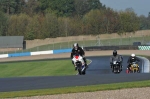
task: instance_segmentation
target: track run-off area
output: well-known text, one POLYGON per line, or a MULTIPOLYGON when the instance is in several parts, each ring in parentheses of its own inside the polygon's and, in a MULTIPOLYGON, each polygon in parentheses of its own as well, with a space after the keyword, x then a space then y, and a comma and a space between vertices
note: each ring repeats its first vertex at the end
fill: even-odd
MULTIPOLYGON (((0 92, 20 91, 25 90, 41 89, 56 88, 66 87, 77 86, 83 86, 100 84, 104 84, 115 83, 126 82, 139 81, 146 80, 150 80, 149 65, 150 64, 145 64, 145 60, 143 59, 143 55, 148 56, 150 56, 150 51, 129 50, 118 50, 118 54, 124 55, 123 56, 124 60, 123 65, 123 71, 119 74, 113 74, 110 68, 109 58, 112 54, 112 51, 86 51, 87 60, 88 59, 92 61, 87 70, 86 75, 82 76, 78 75, 66 76, 59 76, 31 77, 4 78, 0 78, 0 92), (140 64, 141 73, 130 74, 126 74, 126 72, 127 60, 130 54, 131 54, 134 53, 138 56, 142 56, 140 64)), ((6 58, 0 60, 1 62, 14 61, 29 61, 33 60, 50 59, 51 59, 69 58, 71 53, 61 53, 63 54, 47 55, 42 55, 26 57, 22 57, 6 58)))

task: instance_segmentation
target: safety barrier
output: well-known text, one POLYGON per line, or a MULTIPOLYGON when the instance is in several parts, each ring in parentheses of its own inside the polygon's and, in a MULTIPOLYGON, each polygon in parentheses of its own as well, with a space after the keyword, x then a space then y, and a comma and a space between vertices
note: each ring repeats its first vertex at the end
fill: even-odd
POLYGON ((7 58, 8 56, 8 54, 2 54, 1 56, 0 54, 0 58, 7 58))
POLYGON ((71 49, 62 49, 60 50, 52 50, 44 51, 30 52, 14 53, 8 54, 1 54, 0 57, 1 58, 16 57, 29 56, 38 55, 51 54, 55 54, 64 53, 71 52, 71 49))
POLYGON ((150 50, 150 46, 138 46, 138 49, 141 50, 150 50))
POLYGON ((70 52, 71 52, 72 49, 64 49, 62 50, 53 50, 53 54, 65 53, 70 52))
MULTIPOLYGON (((30 52, 16 53, 6 54, 2 54, 1 53, 0 58, 15 57, 28 56, 38 55, 49 54, 55 54, 64 53, 71 52, 72 49, 61 49, 59 50, 52 50, 44 51, 30 52)), ((113 49, 120 50, 132 50, 130 49, 134 50, 132 49, 137 50, 150 50, 150 46, 95 46, 91 47, 86 47, 82 48, 86 51, 90 51, 101 50, 115 50, 113 49)))
POLYGON ((84 47, 85 52, 86 51, 90 51, 103 50, 138 50, 138 46, 127 45, 124 45, 120 46, 98 46, 84 47))
POLYGON ((124 45, 120 46, 98 46, 84 47, 85 52, 86 51, 90 51, 103 50, 150 50, 150 46, 146 46, 142 45, 144 46, 139 46, 127 45, 124 45))
POLYGON ((27 56, 31 56, 31 53, 29 52, 25 52, 23 53, 14 53, 8 54, 8 57, 14 57, 27 56))
POLYGON ((53 54, 53 50, 48 50, 50 51, 41 51, 35 52, 31 52, 31 56, 35 55, 39 55, 48 54, 53 54))

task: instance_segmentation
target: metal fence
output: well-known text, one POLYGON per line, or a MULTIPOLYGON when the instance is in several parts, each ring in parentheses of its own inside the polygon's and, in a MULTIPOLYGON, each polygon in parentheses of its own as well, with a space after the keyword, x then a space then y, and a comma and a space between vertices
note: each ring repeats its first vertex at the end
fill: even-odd
MULTIPOLYGON (((87 36, 74 36, 66 37, 50 38, 39 40, 41 39, 35 40, 27 40, 26 43, 26 48, 24 51, 21 47, 20 49, 20 46, 24 46, 22 44, 23 41, 18 39, 19 40, 13 39, 13 42, 16 42, 17 45, 18 43, 18 47, 13 47, 14 45, 12 42, 12 47, 11 45, 7 46, 4 47, 6 48, 0 48, 0 54, 16 53, 19 52, 30 52, 41 51, 50 50, 59 49, 72 48, 73 43, 77 42, 81 46, 85 47, 96 46, 112 46, 129 45, 133 45, 134 42, 141 42, 142 45, 149 45, 150 39, 150 31, 140 31, 138 32, 131 35, 133 36, 128 35, 124 35, 120 36, 114 33, 115 34, 106 34, 94 36, 91 35, 87 36), (142 35, 140 34, 143 33, 142 35)), ((0 42, 2 42, 6 41, 6 39, 2 39, 0 40, 4 40, 0 42)))
POLYGON ((121 36, 115 33, 113 34, 106 34, 98 35, 92 36, 94 35, 84 36, 80 36, 64 37, 54 38, 50 38, 43 40, 37 40, 31 41, 27 41, 27 49, 30 51, 35 51, 50 50, 57 49, 72 48, 73 43, 77 42, 81 46, 85 47, 92 46, 110 46, 129 45, 133 45, 134 42, 140 42, 142 46, 143 45, 147 45, 150 40, 150 31, 146 31, 148 30, 144 31, 138 31, 137 33, 131 34, 130 33, 125 35, 123 35, 121 36))
MULTIPOLYGON (((80 46, 84 47, 97 46, 112 46, 129 45, 133 45, 134 42, 141 42, 142 45, 148 45, 150 41, 150 37, 149 35, 139 36, 136 34, 133 36, 126 35, 126 36, 119 37, 117 34, 114 35, 116 35, 118 36, 114 37, 113 38, 114 34, 112 34, 108 35, 110 36, 108 37, 104 34, 105 35, 91 36, 80 36, 68 37, 50 38, 42 40, 34 40, 26 41, 26 49, 23 50, 20 46, 24 46, 22 44, 22 39, 21 42, 18 38, 18 40, 14 39, 13 40, 16 44, 21 44, 21 45, 16 45, 18 46, 14 47, 10 45, 3 47, 5 48, 0 48, 0 54, 14 53, 21 52, 30 52, 41 51, 50 50, 59 49, 72 48, 73 43, 78 42, 80 46)), ((12 40, 10 40, 9 40, 6 42, 10 41, 9 45, 10 44, 12 44, 12 40)), ((5 41, 0 41, 2 42, 6 41, 6 39, 0 39, 5 41)), ((150 32, 150 31, 146 31, 149 32, 150 32)))

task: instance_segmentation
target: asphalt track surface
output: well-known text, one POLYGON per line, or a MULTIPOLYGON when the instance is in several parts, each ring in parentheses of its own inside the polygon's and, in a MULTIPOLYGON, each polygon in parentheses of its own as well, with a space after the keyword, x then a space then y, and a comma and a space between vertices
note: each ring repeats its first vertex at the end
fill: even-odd
MULTIPOLYGON (((101 56, 97 57, 88 57, 88 59, 92 60, 92 62, 87 70, 86 75, 82 75, 62 76, 54 76, 36 77, 26 77, 8 78, 0 78, 0 92, 20 91, 27 90, 43 89, 56 88, 68 87, 77 86, 85 86, 89 85, 106 84, 115 83, 128 82, 135 81, 150 80, 150 73, 142 73, 126 74, 125 69, 126 71, 127 61, 128 56, 124 56, 123 69, 123 71, 119 74, 115 74, 111 72, 109 61, 109 57, 107 56, 101 56)), ((141 59, 140 65, 142 64, 142 60, 141 59)), ((141 71, 143 67, 141 65, 141 71)))

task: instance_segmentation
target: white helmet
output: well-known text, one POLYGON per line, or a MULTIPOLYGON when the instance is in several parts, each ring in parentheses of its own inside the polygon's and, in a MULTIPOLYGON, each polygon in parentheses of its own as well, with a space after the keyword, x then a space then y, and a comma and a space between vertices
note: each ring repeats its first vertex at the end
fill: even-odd
POLYGON ((78 43, 74 43, 73 46, 74 47, 78 47, 78 43))
POLYGON ((79 46, 78 43, 74 43, 73 46, 76 51, 79 46))
POLYGON ((135 54, 131 54, 132 57, 135 57, 135 54))

